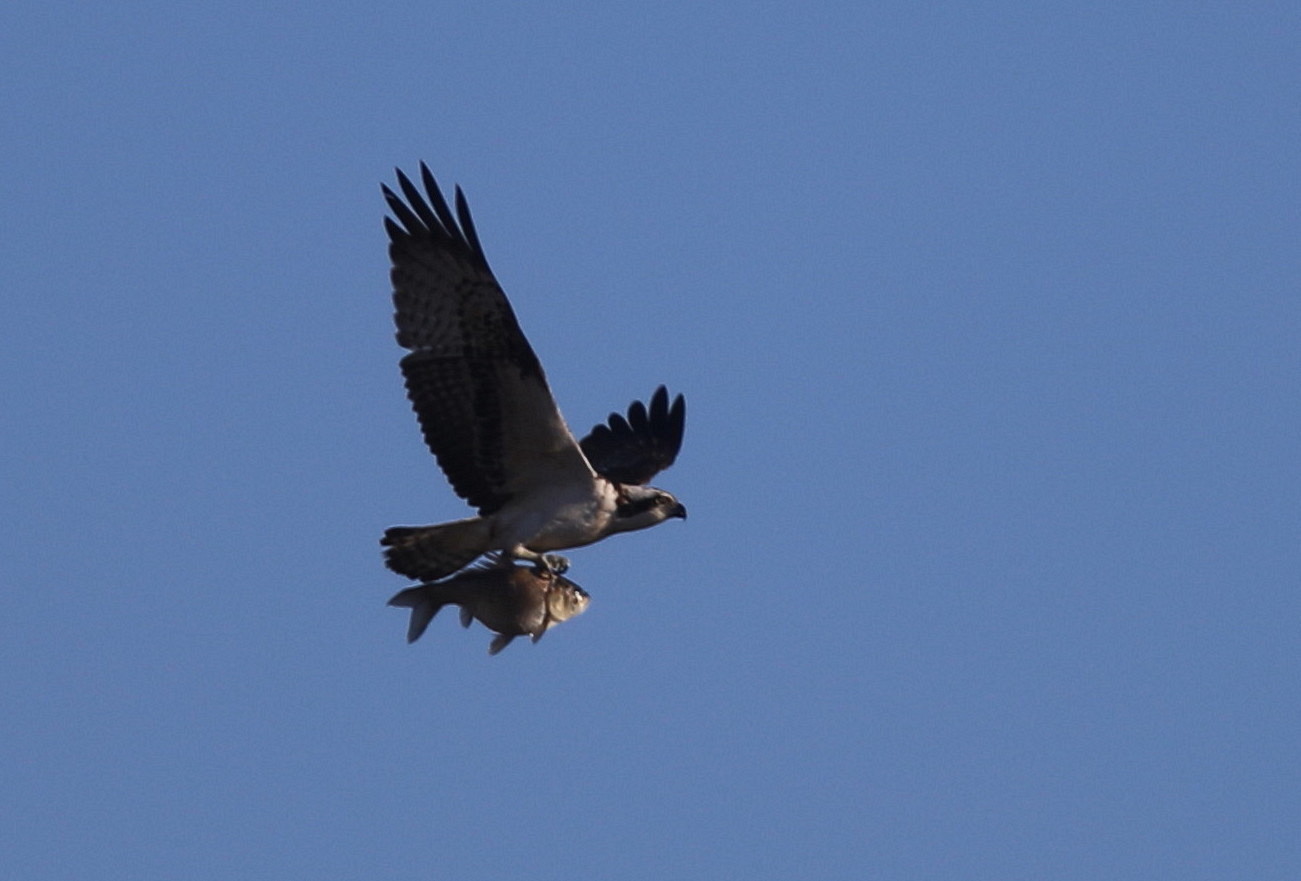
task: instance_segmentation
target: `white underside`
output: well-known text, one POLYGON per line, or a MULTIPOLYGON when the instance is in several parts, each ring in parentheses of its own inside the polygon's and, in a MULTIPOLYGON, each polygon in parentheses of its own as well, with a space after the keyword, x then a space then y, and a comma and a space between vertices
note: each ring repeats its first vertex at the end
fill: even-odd
POLYGON ((523 548, 539 553, 588 545, 607 535, 616 510, 616 490, 607 480, 599 479, 591 483, 548 487, 545 491, 517 498, 492 516, 491 534, 493 547, 517 556, 523 548))

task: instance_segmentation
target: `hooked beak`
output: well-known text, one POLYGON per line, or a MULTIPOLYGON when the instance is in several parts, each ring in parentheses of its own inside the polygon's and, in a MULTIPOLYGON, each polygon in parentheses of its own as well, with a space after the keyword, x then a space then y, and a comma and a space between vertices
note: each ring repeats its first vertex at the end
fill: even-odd
POLYGON ((687 517, 687 511, 684 505, 680 503, 672 510, 671 517, 680 518, 685 520, 687 517))

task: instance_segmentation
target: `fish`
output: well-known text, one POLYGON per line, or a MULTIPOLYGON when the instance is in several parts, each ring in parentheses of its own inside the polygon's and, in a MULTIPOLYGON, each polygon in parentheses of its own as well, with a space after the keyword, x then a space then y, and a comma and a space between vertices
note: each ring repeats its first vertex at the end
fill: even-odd
POLYGON ((459 605, 461 625, 468 628, 473 620, 477 620, 496 634, 489 647, 489 655, 495 655, 519 636, 530 636, 535 644, 548 629, 585 611, 590 601, 589 595, 574 582, 541 566, 522 566, 491 559, 483 564, 463 570, 452 577, 407 588, 391 598, 387 605, 412 609, 406 641, 413 644, 423 634, 434 617, 445 605, 459 605))

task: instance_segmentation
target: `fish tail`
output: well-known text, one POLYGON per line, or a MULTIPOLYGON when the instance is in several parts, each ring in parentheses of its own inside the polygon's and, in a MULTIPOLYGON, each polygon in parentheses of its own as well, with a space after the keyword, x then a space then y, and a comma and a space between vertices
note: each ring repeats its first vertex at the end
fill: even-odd
POLYGON ((412 609, 407 636, 407 643, 413 643, 421 636, 440 609, 449 602, 437 585, 424 584, 403 590, 389 600, 388 605, 396 607, 406 607, 412 609))

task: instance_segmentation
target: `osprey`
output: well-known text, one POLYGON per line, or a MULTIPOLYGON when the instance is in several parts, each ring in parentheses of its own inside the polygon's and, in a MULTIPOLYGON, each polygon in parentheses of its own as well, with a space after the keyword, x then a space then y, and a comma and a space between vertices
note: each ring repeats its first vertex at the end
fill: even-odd
POLYGON ((386 217, 398 343, 411 352, 399 362, 408 394, 425 439, 455 492, 478 511, 478 516, 432 526, 388 528, 382 540, 388 568, 410 578, 429 582, 457 571, 485 553, 500 551, 502 566, 520 558, 558 572, 567 569, 566 559, 546 552, 588 545, 615 533, 646 528, 672 518, 686 518, 686 509, 671 494, 644 484, 674 462, 682 442, 686 407, 681 394, 671 403, 663 385, 652 395, 649 408, 638 400, 629 407, 627 417, 614 413, 580 442, 572 434, 555 403, 543 371, 483 253, 464 195, 456 187, 454 216, 426 165, 420 164, 425 195, 398 169, 396 178, 406 202, 385 185, 381 189, 394 217, 386 217))

